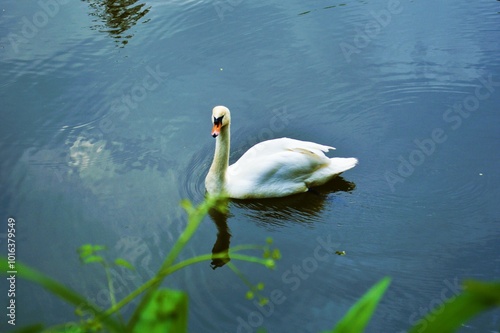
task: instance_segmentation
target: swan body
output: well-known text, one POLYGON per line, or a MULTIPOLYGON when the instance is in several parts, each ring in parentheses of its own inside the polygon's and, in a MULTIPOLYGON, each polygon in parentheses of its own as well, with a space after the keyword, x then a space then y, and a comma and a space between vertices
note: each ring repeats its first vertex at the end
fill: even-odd
POLYGON ((297 193, 305 192, 311 187, 322 185, 341 173, 354 167, 358 162, 356 158, 329 158, 323 153, 335 148, 315 143, 287 138, 282 138, 265 141, 255 145, 246 152, 232 165, 228 165, 230 145, 230 110, 223 106, 216 106, 212 113, 212 119, 213 125, 212 136, 216 138, 216 147, 213 161, 205 181, 206 190, 210 194, 221 194, 238 199, 281 197, 297 193))

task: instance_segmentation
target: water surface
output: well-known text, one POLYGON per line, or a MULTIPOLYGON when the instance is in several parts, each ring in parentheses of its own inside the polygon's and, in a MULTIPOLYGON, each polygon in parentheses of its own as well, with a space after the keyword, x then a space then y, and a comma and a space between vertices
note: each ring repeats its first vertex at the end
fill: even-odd
MULTIPOLYGON (((214 141, 210 136, 210 108, 221 103, 232 109, 232 162, 256 142, 277 137, 290 137, 335 146, 332 156, 357 157, 361 163, 331 184, 316 191, 284 199, 230 202, 227 219, 206 218, 182 258, 210 252, 218 239, 219 246, 262 243, 270 236, 283 255, 274 272, 248 263, 236 263, 253 283, 264 282, 266 296, 277 290, 278 298, 262 310, 244 297, 248 289, 226 265, 213 270, 209 262, 187 268, 169 277, 165 285, 188 291, 190 299, 189 332, 253 332, 261 325, 271 332, 318 332, 332 327, 361 295, 383 276, 391 276, 393 281, 367 330, 371 332, 404 332, 423 311, 441 304, 441 295, 454 296, 462 279, 494 280, 500 275, 498 202, 500 71, 498 34, 500 5, 498 1, 420 2, 268 2, 260 4, 244 1, 146 1, 110 2, 93 0, 70 3, 62 0, 22 4, 9 0, 0 5, 1 112, 0 117, 1 185, 0 204, 4 222, 11 215, 17 220, 17 258, 81 292, 103 307, 109 306, 104 275, 97 267, 80 265, 75 249, 84 243, 107 244, 110 257, 125 257, 137 267, 137 273, 115 271, 118 296, 124 296, 154 274, 187 222, 179 203, 184 197, 198 204, 204 197, 203 181, 212 158, 214 141), (345 250, 345 257, 333 254, 345 250)), ((17 324, 50 323, 75 319, 72 308, 35 286, 18 280, 17 324)), ((465 332, 499 332, 499 313, 489 313, 461 328, 465 332)))

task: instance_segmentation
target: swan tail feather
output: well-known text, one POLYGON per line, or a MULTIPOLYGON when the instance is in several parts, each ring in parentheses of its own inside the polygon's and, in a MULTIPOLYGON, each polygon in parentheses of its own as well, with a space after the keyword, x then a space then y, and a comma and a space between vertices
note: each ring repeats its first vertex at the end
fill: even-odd
POLYGON ((357 165, 358 161, 356 158, 346 158, 336 157, 329 159, 330 163, 321 168, 312 174, 305 182, 307 187, 309 188, 322 185, 333 179, 340 174, 352 168, 357 165))
POLYGON ((337 175, 350 169, 354 167, 358 164, 358 160, 357 159, 352 157, 348 158, 334 157, 335 158, 330 158, 330 164, 329 169, 331 170, 331 174, 333 175, 337 175))

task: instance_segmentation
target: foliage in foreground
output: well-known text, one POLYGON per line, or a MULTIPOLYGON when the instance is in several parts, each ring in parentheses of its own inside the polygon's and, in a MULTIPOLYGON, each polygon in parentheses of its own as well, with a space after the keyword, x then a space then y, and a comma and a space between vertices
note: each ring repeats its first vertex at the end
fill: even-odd
MULTIPOLYGON (((81 295, 47 276, 21 263, 16 263, 18 276, 37 284, 75 307, 75 312, 81 320, 47 328, 42 324, 30 325, 15 332, 46 333, 79 332, 121 332, 183 333, 187 332, 188 313, 188 297, 186 293, 165 288, 160 288, 161 283, 169 275, 187 266, 219 257, 224 260, 228 255, 231 259, 251 262, 274 268, 276 259, 280 258, 279 250, 269 248, 272 242, 268 240, 265 246, 235 246, 228 253, 200 255, 180 262, 175 262, 179 254, 189 241, 210 209, 224 210, 226 206, 224 199, 210 197, 197 207, 193 207, 189 201, 183 201, 182 205, 188 214, 188 225, 172 248, 155 276, 120 301, 116 302, 110 270, 114 265, 133 270, 132 265, 123 259, 119 258, 110 263, 99 253, 106 247, 87 244, 78 249, 82 263, 98 263, 103 266, 107 280, 111 303, 111 308, 101 309, 81 295), (125 322, 119 310, 142 294, 142 298, 129 320, 125 322), (263 258, 241 254, 242 250, 263 250, 263 258)), ((409 332, 414 333, 443 333, 454 332, 463 324, 478 314, 500 306, 500 283, 472 281, 465 281, 462 294, 448 300, 419 321, 409 332)), ((385 277, 364 294, 351 308, 332 330, 322 333, 363 333, 390 283, 390 277, 385 277)), ((262 306, 268 300, 258 293, 264 286, 260 283, 254 287, 236 267, 232 262, 227 264, 251 288, 246 295, 257 295, 262 306)), ((1 274, 7 273, 7 258, 0 257, 1 274)))
MULTIPOLYGON (((187 293, 160 287, 164 279, 169 275, 190 265, 220 258, 225 260, 228 256, 233 260, 245 261, 262 265, 271 269, 275 267, 275 259, 279 259, 281 253, 276 249, 271 249, 271 240, 264 245, 252 245, 236 246, 230 249, 228 253, 199 255, 182 261, 177 261, 178 256, 189 241, 210 209, 225 210, 227 203, 224 198, 209 197, 197 207, 193 207, 190 202, 184 200, 181 204, 188 214, 188 224, 175 243, 156 274, 149 280, 118 302, 115 298, 110 268, 117 266, 133 269, 132 265, 125 260, 120 258, 110 262, 101 254, 105 246, 86 244, 78 249, 81 261, 86 264, 97 263, 103 266, 106 275, 111 306, 107 309, 103 309, 94 304, 78 293, 36 270, 18 262, 16 263, 17 277, 33 282, 75 307, 75 314, 80 317, 78 321, 65 323, 56 326, 46 327, 42 324, 36 324, 16 331, 19 332, 49 332, 53 333, 66 332, 76 333, 85 332, 173 332, 178 333, 187 332, 188 300, 187 293), (120 312, 123 307, 138 297, 142 297, 129 320, 125 321, 120 312), (241 253, 250 250, 262 250, 262 258, 241 253)), ((251 290, 259 296, 263 303, 267 300, 257 292, 261 289, 261 284, 254 286, 245 279, 251 290)), ((1 274, 6 274, 8 265, 7 257, 0 257, 1 274)), ((244 277, 232 262, 226 264, 240 276, 244 277)))
MULTIPOLYGON (((463 286, 464 291, 454 298, 448 299, 445 303, 433 310, 423 318, 419 320, 417 324, 408 331, 410 333, 450 333, 454 332, 473 317, 481 313, 495 308, 500 306, 500 283, 472 281, 466 281, 463 286)), ((336 326, 333 330, 322 333, 362 333, 376 308, 377 305, 390 283, 390 279, 386 277, 373 286, 364 296, 355 303, 344 317, 336 326)))

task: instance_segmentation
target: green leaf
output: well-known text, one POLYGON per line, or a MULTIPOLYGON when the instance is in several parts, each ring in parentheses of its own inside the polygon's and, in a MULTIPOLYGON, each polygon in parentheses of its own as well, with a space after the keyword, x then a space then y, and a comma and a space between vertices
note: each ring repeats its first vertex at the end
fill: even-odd
POLYGON ((92 254, 93 253, 92 246, 91 244, 85 244, 81 246, 77 249, 77 251, 80 257, 80 259, 82 259, 92 254))
POLYGON ((473 280, 469 280, 464 282, 464 287, 465 291, 483 299, 486 303, 488 300, 494 303, 495 306, 500 306, 500 281, 496 282, 484 282, 473 280))
POLYGON ((143 310, 139 314, 138 319, 132 329, 132 333, 141 333, 145 332, 152 333, 163 333, 168 332, 183 333, 187 332, 188 302, 188 297, 186 293, 167 289, 160 289, 154 292, 154 293, 145 306, 143 310))
POLYGON ((93 245, 93 247, 92 247, 94 252, 103 251, 101 250, 106 250, 107 248, 106 246, 102 245, 93 245))
POLYGON ((442 305, 434 310, 416 324, 409 333, 417 332, 426 333, 434 332, 445 333, 455 332, 463 324, 480 313, 496 307, 500 307, 500 282, 490 282, 468 281, 464 283, 464 291, 456 297, 448 300, 442 305))
POLYGON ((130 270, 135 270, 135 267, 126 260, 122 258, 118 258, 113 262, 118 266, 120 266, 126 268, 130 270))
POLYGON ((389 277, 385 277, 375 285, 368 291, 353 305, 345 316, 341 320, 332 331, 327 331, 330 333, 362 333, 372 316, 380 300, 384 294, 391 281, 389 277))
POLYGON ((104 263, 104 258, 100 256, 96 255, 92 255, 84 258, 83 261, 85 264, 97 262, 102 263, 104 263))
POLYGON ((85 257, 86 258, 90 256, 93 256, 96 252, 101 251, 106 249, 106 247, 102 245, 101 245, 84 244, 77 249, 77 251, 80 257, 80 260, 85 261, 85 257))

